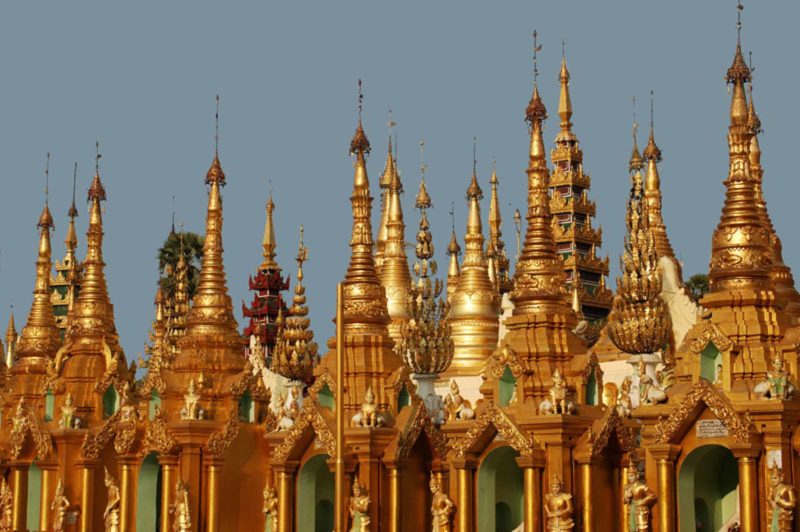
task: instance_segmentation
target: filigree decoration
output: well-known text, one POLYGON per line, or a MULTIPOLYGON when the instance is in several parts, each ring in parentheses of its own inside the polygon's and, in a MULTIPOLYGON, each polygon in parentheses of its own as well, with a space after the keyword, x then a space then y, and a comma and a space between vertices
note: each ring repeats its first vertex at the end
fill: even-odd
POLYGON ((275 448, 273 459, 273 463, 280 463, 285 461, 298 443, 306 433, 307 430, 313 430, 317 441, 325 448, 326 452, 331 458, 335 458, 336 450, 335 438, 321 414, 317 409, 317 404, 313 401, 306 401, 305 405, 281 444, 275 448))
POLYGON ((490 375, 496 379, 500 379, 505 371, 506 366, 510 371, 515 378, 519 378, 523 374, 531 374, 530 366, 518 356, 517 352, 506 342, 501 349, 495 351, 490 357, 488 361, 488 370, 490 375))
POLYGON ((137 431, 136 424, 131 422, 126 423, 120 423, 117 427, 118 431, 114 439, 114 448, 118 455, 127 454, 132 448, 136 440, 136 435, 137 431))
POLYGON ((312 398, 314 401, 318 401, 319 392, 327 385, 329 389, 336 396, 336 384, 328 368, 325 366, 319 376, 317 376, 313 384, 307 389, 308 396, 312 398))
POLYGON ((430 418, 430 415, 423 401, 416 406, 417 409, 414 416, 406 426, 406 429, 398 437, 398 444, 395 458, 399 460, 407 457, 416 443, 421 433, 424 432, 436 454, 440 458, 445 458, 447 453, 447 438, 445 434, 434 425, 430 418))
POLYGON ((492 402, 487 407, 476 419, 474 423, 464 436, 453 443, 452 447, 455 452, 456 457, 461 458, 472 448, 491 426, 509 445, 523 456, 531 456, 536 448, 536 443, 532 436, 526 435, 506 414, 499 406, 492 402))
POLYGON ((82 445, 81 452, 84 458, 89 459, 97 459, 106 445, 117 434, 117 424, 121 416, 121 410, 120 409, 108 418, 99 431, 93 434, 87 432, 82 445))
POLYGON ((45 361, 45 377, 42 383, 40 393, 45 394, 49 392, 55 393, 59 387, 59 375, 54 360, 48 357, 45 361))
POLYGON ((600 456, 607 446, 612 433, 616 432, 618 441, 623 451, 630 445, 629 438, 628 429, 623 425, 621 416, 616 408, 608 408, 603 417, 594 423, 589 429, 590 435, 588 442, 590 449, 590 456, 595 457, 600 456))
POLYGON ((48 456, 52 450, 51 436, 45 429, 42 423, 32 410, 20 399, 13 418, 12 419, 12 428, 9 439, 11 447, 10 452, 11 458, 15 460, 20 457, 25 441, 26 435, 30 434, 38 458, 42 459, 48 456))
POLYGON ((703 404, 723 423, 730 433, 737 441, 746 442, 750 440, 752 421, 749 411, 739 414, 729 399, 707 380, 700 378, 682 400, 679 406, 672 411, 669 417, 660 419, 655 428, 655 443, 668 443, 674 441, 682 435, 686 426, 694 420, 703 404))
POLYGON ((207 450, 213 455, 220 458, 224 457, 228 449, 239 433, 239 424, 238 415, 233 415, 228 420, 223 428, 219 431, 215 432, 210 436, 206 446, 207 450))
POLYGON ((716 324, 710 321, 706 321, 702 332, 689 344, 689 351, 695 354, 700 354, 707 346, 709 342, 713 343, 716 348, 722 352, 728 351, 733 347, 733 343, 716 324))
POLYGON ((417 386, 411 378, 411 372, 409 368, 403 365, 396 374, 397 375, 392 384, 393 396, 396 398, 404 387, 409 395, 412 404, 422 401, 417 394, 417 386))
POLYGON ((171 435, 168 430, 166 420, 158 414, 153 420, 148 423, 145 433, 142 447, 145 453, 154 451, 162 455, 171 453, 177 446, 177 442, 171 435))

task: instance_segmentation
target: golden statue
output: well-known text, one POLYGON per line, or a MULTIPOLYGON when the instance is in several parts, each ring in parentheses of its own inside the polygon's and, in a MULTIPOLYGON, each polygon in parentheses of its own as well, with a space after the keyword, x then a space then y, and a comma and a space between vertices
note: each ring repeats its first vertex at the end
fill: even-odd
POLYGON ((753 389, 754 393, 761 396, 765 399, 771 399, 784 400, 789 399, 795 390, 795 388, 789 380, 789 373, 784 368, 784 360, 782 355, 778 354, 772 358, 772 370, 767 371, 767 378, 763 381, 759 382, 753 389))
POLYGON ((450 392, 445 398, 444 403, 448 420, 463 420, 474 419, 475 415, 475 411, 472 407, 471 403, 460 395, 460 390, 456 380, 451 380, 450 387, 450 392))
POLYGON ((632 401, 630 396, 632 383, 632 380, 630 376, 626 376, 623 380, 619 389, 619 393, 617 399, 617 408, 618 412, 621 417, 630 417, 632 413, 632 401))
POLYGON ((61 407, 61 418, 59 422, 59 428, 66 428, 68 429, 75 428, 75 424, 76 416, 75 417, 76 408, 74 404, 74 400, 72 394, 68 392, 65 398, 65 403, 61 407))
POLYGON ((610 382, 603 385, 602 394, 602 402, 606 407, 611 408, 617 408, 618 397, 619 389, 615 383, 610 382))
POLYGON ((105 467, 105 478, 104 482, 108 492, 107 503, 103 515, 106 532, 120 532, 120 518, 119 514, 121 501, 119 488, 116 479, 110 473, 105 467))
POLYGON ((189 489, 188 485, 183 479, 179 479, 176 484, 175 489, 175 500, 174 504, 170 505, 169 512, 173 516, 173 524, 172 528, 174 532, 191 532, 192 528, 192 524, 190 512, 189 493, 189 489))
POLYGON ((350 499, 349 511, 352 521, 350 532, 369 532, 370 519, 369 512, 370 499, 366 491, 361 485, 356 477, 353 484, 353 493, 350 499))
POLYGON ((539 406, 539 413, 544 415, 555 414, 570 414, 574 412, 575 406, 565 380, 559 368, 556 368, 552 375, 553 381, 553 385, 550 390, 548 398, 543 399, 539 406))
POLYGON ((656 494, 650 489, 642 479, 638 467, 632 464, 628 467, 627 478, 628 482, 625 488, 623 500, 627 508, 627 519, 629 532, 648 532, 650 528, 649 524, 651 508, 655 503, 657 498, 656 494))
POLYGON ((793 529, 793 518, 796 505, 796 494, 793 486, 784 482, 784 476, 780 467, 773 467, 770 471, 770 494, 767 502, 768 510, 768 518, 767 523, 769 532, 791 532, 793 529))
POLYGON ((188 385, 186 394, 184 394, 184 405, 180 411, 181 419, 186 420, 198 420, 203 418, 203 412, 199 404, 200 395, 197 392, 194 378, 192 378, 188 385))
POLYGON ((375 401, 375 396, 371 386, 367 390, 365 396, 365 402, 361 405, 361 409, 352 418, 352 424, 356 427, 382 427, 385 423, 385 418, 379 411, 378 406, 375 401))
POLYGON ((449 532, 451 528, 451 516, 454 510, 454 504, 452 501, 442 489, 439 479, 432 474, 430 482, 430 487, 432 494, 432 503, 431 510, 433 519, 432 532, 449 532))
POLYGON ((546 530, 549 532, 560 532, 573 530, 574 525, 573 518, 573 508, 572 495, 562 492, 562 483, 558 476, 554 474, 551 484, 551 490, 545 497, 546 530))
POLYGON ((13 494, 5 479, 3 479, 0 485, 0 532, 11 532, 13 524, 12 520, 13 510, 13 494))
POLYGON ((277 532, 278 528, 278 497, 275 489, 272 485, 268 484, 264 487, 263 496, 263 506, 262 510, 265 516, 266 522, 270 524, 269 532, 277 532))
POLYGON ((52 532, 63 532, 66 519, 66 515, 70 505, 70 503, 64 493, 64 488, 61 478, 59 478, 55 491, 54 499, 51 504, 51 509, 53 512, 53 517, 52 532))

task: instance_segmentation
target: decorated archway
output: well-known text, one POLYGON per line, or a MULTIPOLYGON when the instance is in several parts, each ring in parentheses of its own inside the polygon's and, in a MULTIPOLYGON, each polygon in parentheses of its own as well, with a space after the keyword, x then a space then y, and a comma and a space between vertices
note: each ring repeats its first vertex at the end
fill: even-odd
POLYGON ((522 523, 524 516, 523 505, 524 485, 522 469, 516 464, 519 453, 509 446, 502 446, 490 451, 481 463, 477 476, 477 532, 512 532, 522 523))
POLYGON ((682 463, 678 476, 678 507, 680 530, 727 531, 729 526, 738 520, 738 486, 739 482, 737 462, 730 450, 720 445, 704 445, 693 450, 682 463))
POLYGON ((155 453, 150 453, 144 459, 140 467, 137 480, 136 517, 136 532, 154 532, 158 531, 159 513, 161 506, 162 489, 160 464, 155 453))
POLYGON ((334 527, 335 479, 327 464, 330 457, 326 454, 319 454, 312 457, 304 463, 300 470, 297 481, 297 530, 320 532, 330 532, 334 527))

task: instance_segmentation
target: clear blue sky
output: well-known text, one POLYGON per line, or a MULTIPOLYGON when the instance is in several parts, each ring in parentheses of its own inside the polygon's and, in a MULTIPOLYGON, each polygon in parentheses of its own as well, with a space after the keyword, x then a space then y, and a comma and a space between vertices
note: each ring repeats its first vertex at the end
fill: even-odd
MULTIPOLYGON (((73 161, 78 161, 81 205, 91 177, 95 139, 102 140, 102 176, 107 190, 105 255, 109 286, 121 339, 129 358, 140 352, 153 315, 152 303, 157 275, 155 252, 170 228, 171 195, 177 194, 177 219, 189 230, 203 232, 206 191, 202 182, 212 157, 214 94, 222 93, 220 158, 229 180, 224 192, 225 264, 238 319, 241 299, 248 299, 247 277, 259 264, 268 178, 274 183, 279 261, 293 274, 298 225, 304 223, 311 258, 305 271, 313 327, 322 346, 333 331, 335 283, 343 277, 349 252, 351 165, 347 150, 355 125, 356 78, 365 78, 365 127, 375 149, 369 163, 374 194, 385 156, 387 108, 393 107, 399 138, 399 164, 407 192, 403 200, 410 241, 418 219, 411 207, 418 180, 417 139, 425 137, 429 189, 435 203, 431 218, 440 264, 449 234, 449 204, 455 200, 458 229, 463 234, 466 189, 471 170, 472 136, 478 136, 478 171, 486 190, 493 155, 501 181, 501 202, 524 210, 527 131, 522 116, 531 92, 531 32, 537 28, 542 40, 540 89, 551 114, 545 133, 549 143, 557 131, 557 74, 564 37, 572 79, 575 130, 581 141, 604 236, 602 253, 610 255, 614 273, 621 248, 630 146, 631 96, 639 96, 640 122, 646 124, 648 90, 656 90, 656 133, 665 158, 661 169, 666 225, 687 273, 707 270, 711 234, 719 218, 727 166, 726 134, 728 99, 723 76, 732 59, 736 39, 734 1, 623 2, 219 2, 18 2, 0 7, 0 150, 3 190, 0 202, 0 322, 7 320, 7 305, 14 301, 19 326, 26 320, 33 289, 37 218, 42 207, 45 152, 53 153, 50 203, 56 219, 54 256, 62 257, 73 161)), ((797 171, 798 75, 793 58, 800 2, 749 2, 744 12, 743 45, 754 53, 756 102, 766 131, 763 137, 766 194, 773 220, 783 238, 785 259, 800 272, 800 246, 794 232, 798 195, 797 171)), ((508 245, 514 251, 512 207, 506 207, 504 229, 508 245)), ((78 221, 81 257, 85 250, 86 209, 78 221)))

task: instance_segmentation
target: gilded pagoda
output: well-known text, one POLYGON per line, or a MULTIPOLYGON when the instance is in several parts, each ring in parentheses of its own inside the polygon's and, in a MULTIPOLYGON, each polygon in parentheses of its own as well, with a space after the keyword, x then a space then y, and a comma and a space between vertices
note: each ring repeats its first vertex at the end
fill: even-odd
POLYGON ((240 185, 223 171, 217 137, 209 169, 194 185, 207 187, 202 263, 195 294, 189 297, 185 259, 176 263, 174 295, 157 288, 145 359, 130 363, 121 345, 105 275, 103 205, 107 198, 98 158, 87 196, 89 207, 85 257, 78 261, 75 204, 68 212, 65 259, 53 265, 54 220, 47 196, 37 221, 31 308, 20 331, 10 315, 0 376, 0 531, 353 531, 582 531, 671 532, 693 530, 786 532, 798 529, 797 490, 800 486, 799 295, 767 208, 752 69, 744 61, 740 36, 726 78, 731 90, 727 135, 729 166, 721 216, 711 241, 710 290, 698 303, 689 296, 662 213, 671 205, 663 195, 653 113, 646 148, 640 152, 634 119, 632 155, 620 154, 620 172, 628 181, 624 241, 615 293, 604 284, 609 264, 597 256, 601 236, 591 223, 595 213, 572 124, 566 60, 561 61, 559 110, 560 128, 547 162, 547 86, 540 86, 534 36, 534 81, 524 115, 527 127, 526 207, 518 257, 513 262, 503 243, 497 171, 491 173, 486 236, 480 207, 484 200, 475 158, 466 186, 467 230, 460 237, 453 223, 446 268, 440 271, 428 215, 433 203, 422 164, 415 201, 417 233, 408 239, 401 200, 403 187, 391 141, 378 185, 383 194, 378 225, 373 227, 373 186, 367 170, 372 149, 363 120, 361 84, 355 132, 348 146, 354 173, 342 182, 350 191, 349 261, 337 288, 336 333, 321 350, 314 339, 303 268, 309 254, 301 226, 293 287, 277 261, 273 198, 268 199, 262 263, 250 281, 256 301, 243 309, 249 322, 243 335, 235 318, 223 256, 223 187, 240 185), (290 307, 279 293, 292 287, 290 307))

